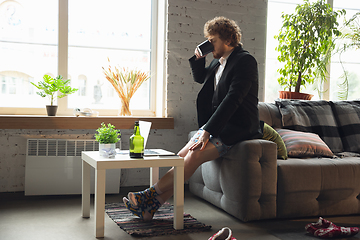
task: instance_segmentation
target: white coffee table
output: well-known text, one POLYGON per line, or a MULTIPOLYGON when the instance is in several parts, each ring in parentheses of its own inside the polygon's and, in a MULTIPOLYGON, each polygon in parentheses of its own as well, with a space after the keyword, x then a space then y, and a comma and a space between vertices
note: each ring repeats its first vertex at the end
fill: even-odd
POLYGON ((150 185, 153 184, 159 173, 158 168, 161 167, 174 167, 174 229, 183 229, 183 218, 184 196, 184 161, 182 157, 176 156, 159 156, 145 157, 142 159, 137 159, 131 158, 127 155, 123 155, 117 154, 115 158, 105 158, 100 156, 98 151, 82 151, 82 216, 86 218, 90 217, 90 171, 92 166, 95 170, 95 201, 94 205, 95 209, 95 237, 104 237, 105 198, 105 189, 106 169, 137 168, 151 168, 152 170, 150 185))

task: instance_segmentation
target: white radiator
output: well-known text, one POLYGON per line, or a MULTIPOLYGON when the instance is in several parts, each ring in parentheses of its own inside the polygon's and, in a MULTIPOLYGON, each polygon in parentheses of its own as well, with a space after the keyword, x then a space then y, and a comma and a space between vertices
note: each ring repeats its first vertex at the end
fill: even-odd
MULTIPOLYGON (((52 195, 75 194, 81 194, 82 168, 81 151, 98 151, 99 144, 94 140, 55 139, 27 139, 27 148, 25 172, 25 195, 52 195)), ((106 193, 119 193, 120 183, 120 169, 106 170, 106 193)), ((94 191, 94 169, 92 169, 91 176, 91 184, 92 194, 94 191)), ((117 147, 121 149, 121 142, 118 142, 117 147)))

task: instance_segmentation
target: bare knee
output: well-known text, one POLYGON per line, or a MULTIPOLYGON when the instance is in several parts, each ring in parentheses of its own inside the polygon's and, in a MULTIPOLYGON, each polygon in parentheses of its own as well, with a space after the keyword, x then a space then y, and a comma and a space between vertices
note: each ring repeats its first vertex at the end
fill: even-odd
POLYGON ((184 158, 185 162, 186 162, 192 165, 196 165, 199 166, 205 162, 213 160, 219 157, 219 154, 216 148, 209 145, 209 147, 208 148, 204 150, 200 150, 199 148, 194 150, 189 150, 184 158))
POLYGON ((190 141, 176 154, 179 156, 184 158, 188 153, 189 152, 189 148, 193 143, 194 142, 190 141))
POLYGON ((187 156, 188 152, 189 151, 185 151, 181 150, 182 151, 179 151, 177 155, 183 158, 185 158, 187 156))
POLYGON ((184 148, 180 150, 177 154, 179 156, 184 158, 186 156, 187 152, 187 150, 186 152, 184 148))
POLYGON ((193 162, 191 163, 196 162, 200 159, 201 154, 199 150, 189 150, 184 157, 185 162, 193 162))

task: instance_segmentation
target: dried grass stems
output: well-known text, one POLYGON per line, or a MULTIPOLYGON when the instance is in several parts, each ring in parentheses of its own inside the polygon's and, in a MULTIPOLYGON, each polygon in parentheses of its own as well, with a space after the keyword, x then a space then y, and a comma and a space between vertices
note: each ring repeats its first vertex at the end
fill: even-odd
POLYGON ((103 67, 103 71, 107 79, 112 85, 115 89, 122 102, 122 107, 120 115, 131 115, 129 107, 130 100, 141 85, 144 82, 150 78, 149 73, 144 71, 125 68, 111 67, 109 59, 109 66, 107 70, 103 67))

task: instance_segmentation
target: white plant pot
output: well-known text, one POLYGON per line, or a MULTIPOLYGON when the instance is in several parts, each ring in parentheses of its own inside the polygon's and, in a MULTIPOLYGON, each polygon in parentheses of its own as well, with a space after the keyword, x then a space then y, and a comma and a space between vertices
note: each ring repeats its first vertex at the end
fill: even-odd
POLYGON ((100 156, 111 158, 114 158, 116 154, 116 143, 105 144, 99 143, 99 150, 100 156))

